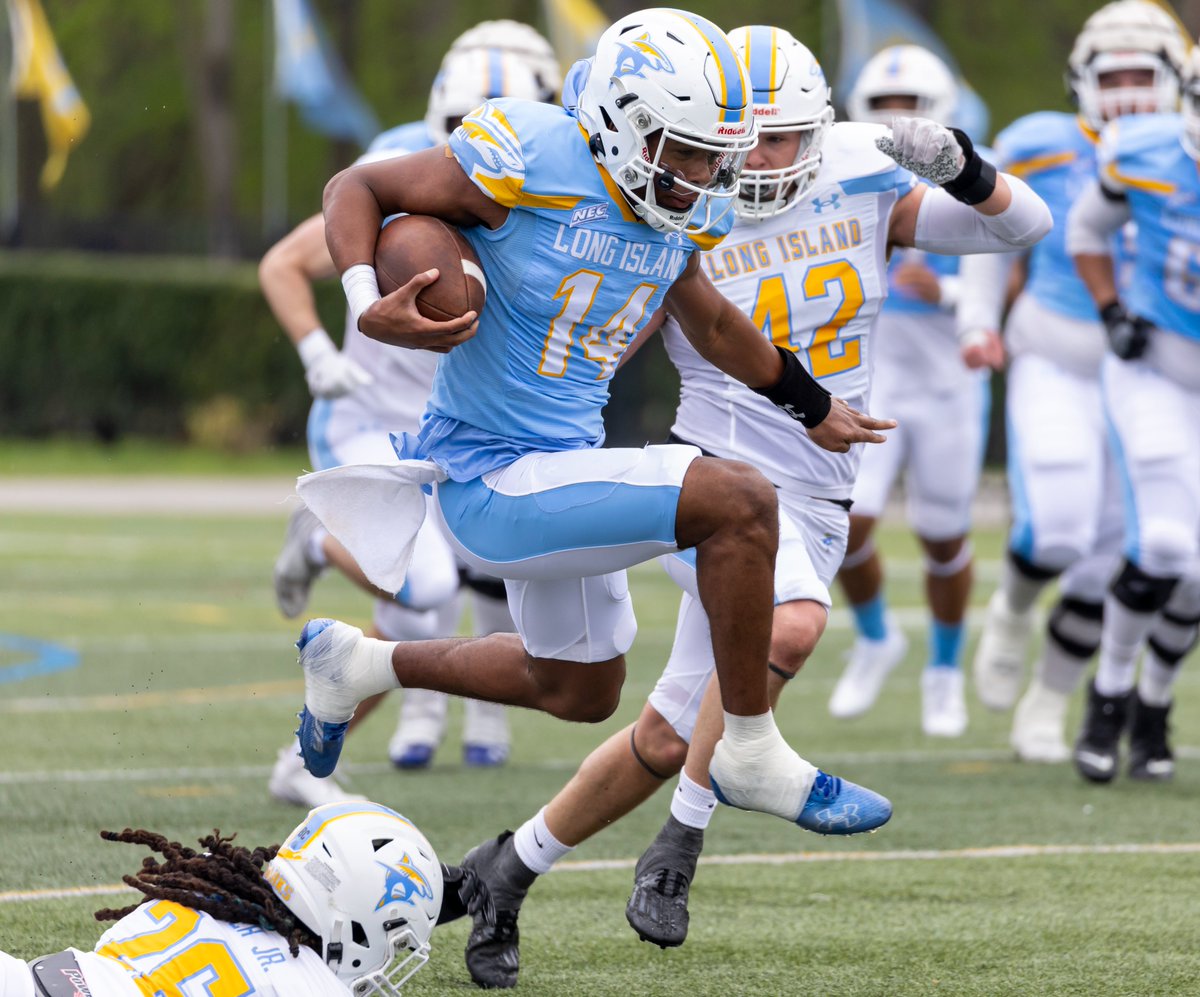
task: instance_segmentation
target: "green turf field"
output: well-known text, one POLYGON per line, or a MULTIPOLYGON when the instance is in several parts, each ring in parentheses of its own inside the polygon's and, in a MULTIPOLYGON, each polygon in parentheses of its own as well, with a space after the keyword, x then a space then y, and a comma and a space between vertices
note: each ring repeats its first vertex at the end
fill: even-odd
MULTIPOLYGON (((623 920, 633 861, 666 815, 667 794, 590 843, 535 887, 522 917, 522 994, 610 994, 1089 995, 1195 994, 1200 991, 1200 784, 1200 679, 1184 674, 1177 709, 1180 773, 1171 786, 1082 784, 1069 766, 1029 767, 1013 763, 1006 748, 1007 720, 971 704, 971 729, 962 740, 934 743, 919 733, 917 680, 923 649, 916 551, 902 531, 883 536, 893 564, 892 600, 909 623, 912 650, 873 712, 857 722, 834 723, 824 710, 849 640, 844 614, 836 613, 822 649, 785 697, 780 726, 812 761, 887 793, 896 805, 893 821, 873 836, 825 839, 765 817, 727 810, 715 819, 693 894, 691 935, 685 947, 665 953, 638 941, 623 920)), ((99 931, 90 912, 120 898, 104 891, 141 862, 140 849, 100 842, 96 829, 145 826, 188 841, 217 826, 249 845, 280 840, 302 814, 268 799, 265 780, 276 751, 287 741, 302 691, 291 642, 299 629, 275 612, 268 576, 285 520, 278 514, 222 518, 59 516, 4 512, 0 525, 0 948, 28 958, 72 944, 89 948, 99 931), (79 653, 77 667, 25 675, 40 651, 16 638, 41 640, 79 653)), ((601 738, 634 717, 662 664, 671 638, 676 594, 664 574, 651 565, 632 572, 641 626, 619 715, 597 727, 575 726, 525 712, 514 716, 515 752, 507 769, 484 773, 460 770, 455 729, 430 772, 401 775, 385 762, 395 709, 383 709, 351 740, 342 763, 355 789, 408 814, 451 862, 476 842, 533 814, 601 738)), ((460 955, 467 927, 461 922, 435 933, 433 958, 408 987, 416 995, 472 992, 460 955)), ((369 603, 339 579, 326 578, 316 587, 313 612, 366 623, 369 603)), ((996 574, 1001 534, 993 529, 977 536, 981 605, 996 574)))

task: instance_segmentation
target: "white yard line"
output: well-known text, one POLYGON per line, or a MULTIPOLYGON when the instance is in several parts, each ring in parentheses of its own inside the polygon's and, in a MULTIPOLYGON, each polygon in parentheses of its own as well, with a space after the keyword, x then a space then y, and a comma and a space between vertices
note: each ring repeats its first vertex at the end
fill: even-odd
MULTIPOLYGON (((1200 854, 1200 842, 1172 843, 1065 844, 1051 845, 1019 844, 957 849, 924 849, 871 852, 830 852, 754 853, 701 856, 700 864, 708 866, 772 866, 821 863, 1020 859, 1069 856, 1134 855, 1156 855, 1163 856, 1200 854)), ((123 883, 0 892, 0 904, 19 903, 130 893, 135 893, 123 883)), ((632 869, 636 866, 637 858, 561 861, 554 868, 554 872, 579 873, 632 869)))

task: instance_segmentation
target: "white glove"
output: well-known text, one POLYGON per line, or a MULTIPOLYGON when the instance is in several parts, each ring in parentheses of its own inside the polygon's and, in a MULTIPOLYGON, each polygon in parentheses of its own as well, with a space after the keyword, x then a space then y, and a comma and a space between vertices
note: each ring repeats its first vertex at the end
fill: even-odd
POLYGON ((904 168, 923 178, 940 185, 953 180, 961 173, 966 161, 964 153, 955 136, 949 129, 929 119, 910 117, 898 117, 893 120, 891 137, 881 136, 874 141, 878 148, 904 168))
POLYGON ((314 398, 330 399, 341 397, 373 382, 373 377, 352 359, 339 352, 324 329, 316 328, 299 341, 297 349, 305 370, 306 381, 314 398))

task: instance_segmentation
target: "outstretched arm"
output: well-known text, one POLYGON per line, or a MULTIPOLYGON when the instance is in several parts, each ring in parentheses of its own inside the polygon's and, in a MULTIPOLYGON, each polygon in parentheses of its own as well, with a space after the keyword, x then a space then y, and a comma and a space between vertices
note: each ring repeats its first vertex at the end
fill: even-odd
POLYGON ((665 301, 666 311, 676 318, 691 343, 706 360, 756 391, 805 426, 811 439, 822 448, 843 453, 859 442, 882 443, 887 439, 875 431, 894 428, 895 421, 874 419, 833 398, 807 372, 794 352, 773 346, 749 318, 713 287, 693 254, 685 270, 668 291, 665 301))

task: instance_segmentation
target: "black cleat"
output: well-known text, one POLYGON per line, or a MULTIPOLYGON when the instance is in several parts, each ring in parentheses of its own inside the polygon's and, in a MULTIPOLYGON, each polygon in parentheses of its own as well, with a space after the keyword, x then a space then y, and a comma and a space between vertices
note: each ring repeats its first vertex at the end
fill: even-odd
POLYGON ((484 884, 494 907, 494 917, 486 916, 491 912, 485 908, 472 912, 473 927, 465 949, 466 965, 473 981, 483 989, 504 989, 516 986, 519 967, 519 933, 517 922, 520 907, 529 888, 538 876, 521 861, 516 852, 511 831, 505 831, 499 837, 476 846, 463 859, 462 866, 484 884))
POLYGON ((626 907, 626 919, 642 941, 651 942, 664 948, 680 946, 686 938, 689 926, 688 897, 690 886, 703 845, 703 830, 685 826, 672 815, 636 864, 633 890, 626 907))
POLYGON ((1130 747, 1129 776, 1134 779, 1149 781, 1168 781, 1174 776, 1174 757, 1168 741, 1168 717, 1172 703, 1162 707, 1155 707, 1145 704, 1135 692, 1133 697, 1130 726, 1130 747))
POLYGON ((1131 694, 1112 697, 1099 695, 1093 682, 1089 684, 1086 712, 1083 727, 1075 743, 1072 754, 1075 766, 1084 779, 1101 784, 1111 782, 1117 774, 1119 748, 1118 743, 1127 723, 1131 694))

